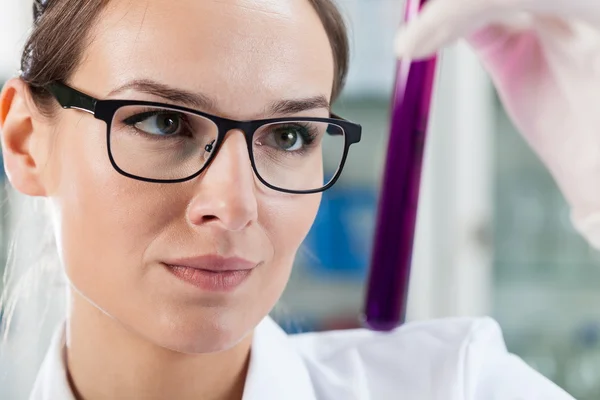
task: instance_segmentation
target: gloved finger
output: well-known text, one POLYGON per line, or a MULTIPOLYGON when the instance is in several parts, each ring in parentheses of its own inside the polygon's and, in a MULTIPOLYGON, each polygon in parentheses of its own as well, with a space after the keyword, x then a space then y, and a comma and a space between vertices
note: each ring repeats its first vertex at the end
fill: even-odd
MULTIPOLYGON (((549 62, 548 57, 563 57, 570 58, 570 48, 576 45, 569 39, 573 37, 573 24, 557 17, 543 16, 532 16, 527 29, 517 29, 508 25, 493 24, 478 30, 467 38, 469 43, 477 54, 483 65, 490 75, 500 92, 505 91, 512 93, 518 93, 519 87, 530 88, 540 79, 546 79, 556 85, 560 85, 561 73, 555 69, 560 66, 560 59, 549 62)), ((572 69, 572 62, 568 65, 572 69)))
POLYGON ((538 98, 548 102, 550 97, 561 95, 564 91, 561 84, 561 74, 556 71, 556 63, 551 63, 548 58, 563 39, 564 34, 569 30, 568 22, 557 19, 547 22, 555 25, 551 33, 540 34, 538 17, 532 17, 528 29, 517 29, 504 25, 492 24, 477 31, 467 38, 468 42, 476 53, 483 66, 489 74, 506 109, 519 129, 524 135, 530 144, 537 148, 541 144, 535 143, 540 139, 534 136, 544 130, 525 124, 537 124, 534 120, 523 115, 524 110, 530 110, 536 107, 532 103, 532 98, 538 98))
POLYGON ((570 19, 585 23, 593 26, 597 29, 600 24, 600 9, 597 0, 571 0, 567 1, 561 0, 510 0, 509 2, 519 2, 519 10, 530 12, 538 16, 554 16, 566 20, 570 19))
POLYGON ((539 75, 540 69, 545 66, 537 34, 532 28, 524 30, 516 30, 506 25, 492 24, 478 30, 467 37, 468 42, 476 53, 483 66, 487 70, 497 87, 512 91, 513 85, 520 86, 520 80, 524 79, 525 81, 539 75))

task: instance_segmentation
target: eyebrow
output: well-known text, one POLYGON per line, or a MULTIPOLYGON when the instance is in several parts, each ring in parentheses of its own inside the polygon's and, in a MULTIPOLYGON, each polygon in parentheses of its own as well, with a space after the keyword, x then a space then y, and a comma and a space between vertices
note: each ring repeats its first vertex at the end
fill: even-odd
MULTIPOLYGON (((146 79, 137 79, 129 82, 111 91, 108 96, 113 96, 128 90, 133 90, 144 93, 157 96, 176 104, 182 104, 192 108, 202 110, 206 112, 215 112, 217 109, 216 103, 209 97, 201 93, 188 91, 172 87, 161 83, 146 79)), ((330 104, 327 98, 323 94, 310 97, 295 99, 285 99, 272 102, 265 110, 267 115, 293 114, 316 109, 325 109, 330 110, 330 104)))

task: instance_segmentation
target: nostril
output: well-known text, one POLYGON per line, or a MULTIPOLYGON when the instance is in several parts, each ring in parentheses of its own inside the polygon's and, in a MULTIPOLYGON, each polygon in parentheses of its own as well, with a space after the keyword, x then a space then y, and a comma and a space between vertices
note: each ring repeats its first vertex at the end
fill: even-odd
POLYGON ((218 219, 217 216, 213 215, 205 215, 207 216, 203 216, 203 218, 204 222, 208 222, 213 221, 218 219))

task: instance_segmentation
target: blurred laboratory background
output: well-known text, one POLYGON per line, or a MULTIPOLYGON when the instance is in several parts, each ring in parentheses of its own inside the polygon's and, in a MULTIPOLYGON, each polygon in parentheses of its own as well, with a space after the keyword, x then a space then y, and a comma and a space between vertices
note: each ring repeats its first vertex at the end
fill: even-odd
MULTIPOLYGON (((409 321, 456 316, 492 316, 501 324, 509 350, 524 358, 528 363, 581 400, 600 399, 600 258, 574 231, 569 220, 569 211, 556 185, 508 119, 489 80, 467 45, 461 42, 443 53, 427 145, 410 288, 408 317, 409 321)), ((394 76, 393 38, 404 8, 402 0, 338 0, 349 24, 352 51, 351 66, 347 87, 334 108, 339 115, 363 125, 363 141, 351 151, 341 182, 325 194, 318 217, 298 256, 291 281, 273 315, 288 332, 358 328, 373 237, 376 210, 388 132, 389 112, 394 76)), ((31 22, 31 3, 23 0, 0 0, 0 83, 16 74, 21 47, 31 22)), ((0 365, 0 372, 22 368, 22 378, 0 384, 0 399, 19 399, 42 359, 52 325, 29 334, 40 338, 40 343, 30 355, 13 354, 0 365)), ((20 205, 23 198, 10 193, 2 184, 1 256, 5 261, 10 242, 21 221, 14 214, 31 212, 20 205)), ((14 251, 27 252, 37 239, 34 235, 14 251)), ((9 335, 5 340, 20 340, 9 335)))

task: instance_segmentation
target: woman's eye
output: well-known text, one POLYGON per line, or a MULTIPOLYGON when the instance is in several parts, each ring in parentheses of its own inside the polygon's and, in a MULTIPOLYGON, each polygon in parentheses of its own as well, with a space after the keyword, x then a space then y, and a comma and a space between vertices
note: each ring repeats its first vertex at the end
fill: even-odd
POLYGON ((305 136, 299 127, 287 127, 285 128, 280 128, 275 130, 274 135, 274 139, 278 147, 286 151, 296 151, 301 149, 304 143, 303 137, 305 136))
POLYGON ((152 115, 134 124, 135 128, 147 133, 156 135, 167 136, 175 135, 181 130, 182 124, 182 116, 176 113, 162 113, 160 114, 152 115))

